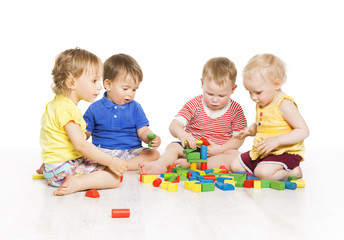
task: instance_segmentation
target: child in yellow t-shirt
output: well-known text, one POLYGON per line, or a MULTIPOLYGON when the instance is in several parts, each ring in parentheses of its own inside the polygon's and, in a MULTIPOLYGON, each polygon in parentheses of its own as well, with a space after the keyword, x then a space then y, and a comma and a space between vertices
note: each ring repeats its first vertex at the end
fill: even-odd
POLYGON ((42 117, 41 124, 40 142, 42 149, 41 155, 44 164, 43 173, 50 186, 59 187, 54 193, 54 195, 64 195, 83 190, 90 189, 97 189, 114 188, 118 186, 120 182, 120 176, 127 170, 127 166, 126 162, 120 159, 109 155, 103 152, 91 143, 86 141, 86 124, 80 109, 76 106, 81 99, 89 102, 93 102, 102 89, 100 81, 102 73, 102 64, 100 59, 92 53, 82 49, 77 48, 67 50, 59 54, 56 59, 52 73, 53 77, 53 90, 56 95, 54 99, 46 105, 46 109, 42 117))
POLYGON ((281 89, 282 84, 286 81, 285 66, 284 62, 277 57, 271 54, 254 55, 243 70, 243 83, 251 98, 256 104, 256 122, 235 136, 236 138, 243 139, 248 136, 254 136, 254 146, 250 151, 243 153, 236 159, 234 158, 230 164, 231 171, 247 171, 254 174, 261 179, 286 180, 290 176, 302 177, 302 172, 299 166, 300 162, 304 160, 304 149, 303 140, 309 136, 309 130, 297 107, 292 98, 286 95, 281 89))

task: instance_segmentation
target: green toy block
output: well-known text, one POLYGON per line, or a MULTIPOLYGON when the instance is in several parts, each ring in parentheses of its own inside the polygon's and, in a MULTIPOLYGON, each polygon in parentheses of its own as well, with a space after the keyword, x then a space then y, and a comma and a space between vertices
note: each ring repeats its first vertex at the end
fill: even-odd
POLYGON ((184 170, 180 169, 182 170, 177 170, 177 174, 180 175, 185 173, 185 176, 189 170, 185 169, 184 170))
POLYGON ((271 186, 271 181, 273 180, 260 180, 261 182, 261 188, 270 188, 271 186))
POLYGON ((276 181, 272 180, 271 183, 271 188, 277 190, 285 190, 285 184, 284 182, 276 181))
POLYGON ((177 180, 177 175, 173 175, 169 178, 168 179, 167 181, 169 182, 172 182, 177 180))
POLYGON ((164 180, 168 180, 171 176, 173 176, 177 177, 177 173, 164 173, 164 180))
POLYGON ((247 174, 246 176, 246 174, 232 173, 228 175, 235 177, 234 178, 234 181, 238 181, 237 182, 241 180, 243 177, 245 181, 246 179, 247 174))
POLYGON ((156 138, 156 134, 150 133, 152 134, 148 134, 147 136, 150 140, 149 141, 148 147, 152 147, 151 144, 152 144, 152 140, 156 138))
POLYGON ((207 159, 196 159, 192 160, 188 160, 189 163, 202 163, 207 162, 207 159))
POLYGON ((244 187, 244 183, 246 179, 246 177, 242 177, 240 180, 235 183, 235 187, 244 187))
POLYGON ((187 178, 187 174, 185 173, 183 173, 179 175, 180 177, 180 181, 187 181, 190 179, 187 178))
POLYGON ((188 154, 193 152, 198 149, 197 148, 197 147, 193 149, 189 148, 183 150, 184 155, 185 154, 188 154))
POLYGON ((186 156, 187 160, 196 160, 200 159, 200 153, 198 152, 191 152, 193 153, 188 153, 186 156))
POLYGON ((186 169, 182 166, 177 166, 179 167, 173 167, 172 170, 173 173, 177 173, 179 170, 184 170, 186 169))
POLYGON ((289 178, 288 176, 288 181, 295 180, 299 179, 296 177, 298 176, 290 176, 289 178))
POLYGON ((215 187, 215 184, 213 183, 202 183, 201 186, 202 184, 202 189, 201 191, 203 192, 214 191, 215 187))

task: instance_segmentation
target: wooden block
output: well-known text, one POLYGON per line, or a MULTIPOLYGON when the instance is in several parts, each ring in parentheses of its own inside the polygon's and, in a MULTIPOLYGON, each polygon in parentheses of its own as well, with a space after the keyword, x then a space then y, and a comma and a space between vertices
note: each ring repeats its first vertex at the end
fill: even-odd
POLYGON ((271 181, 271 188, 277 190, 285 190, 285 183, 280 181, 273 181, 275 180, 271 181))
POLYGON ((305 181, 303 180, 291 180, 290 182, 296 183, 297 184, 297 188, 305 188, 305 181))
POLYGON ((169 187, 167 188, 169 192, 177 192, 178 190, 178 185, 176 184, 171 183, 167 186, 169 187))
POLYGON ((194 192, 201 192, 202 190, 202 185, 200 184, 193 184, 191 187, 191 191, 194 192))
POLYGON ((170 182, 166 181, 165 181, 161 183, 160 188, 163 189, 167 189, 169 184, 172 184, 170 182))
POLYGON ((145 183, 151 183, 158 177, 155 175, 142 175, 142 182, 145 183))
POLYGON ((271 186, 271 181, 273 180, 260 180, 261 182, 261 188, 270 188, 271 186))

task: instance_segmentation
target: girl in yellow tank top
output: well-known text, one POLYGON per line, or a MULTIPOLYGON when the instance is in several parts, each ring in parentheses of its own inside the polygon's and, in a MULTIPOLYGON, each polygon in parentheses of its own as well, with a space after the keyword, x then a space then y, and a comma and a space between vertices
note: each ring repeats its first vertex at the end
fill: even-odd
POLYGON ((304 147, 303 143, 304 139, 308 137, 309 131, 306 123, 302 117, 293 99, 282 92, 281 87, 286 81, 285 65, 283 61, 271 54, 257 55, 250 59, 243 72, 243 83, 251 98, 256 104, 256 122, 235 136, 237 138, 242 139, 248 136, 254 136, 254 144, 251 150, 245 153, 240 154, 238 158, 230 161, 230 169, 233 171, 248 171, 253 173, 260 179, 286 180, 290 176, 302 177, 302 172, 299 166, 300 162, 304 160, 304 147))

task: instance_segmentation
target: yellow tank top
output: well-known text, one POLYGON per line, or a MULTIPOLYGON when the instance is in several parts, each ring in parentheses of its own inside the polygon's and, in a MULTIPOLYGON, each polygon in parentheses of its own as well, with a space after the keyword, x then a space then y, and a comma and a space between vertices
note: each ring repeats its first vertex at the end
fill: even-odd
POLYGON ((254 138, 254 144, 252 149, 250 152, 250 156, 252 160, 256 160, 259 157, 263 158, 269 155, 269 154, 280 155, 284 153, 295 154, 301 156, 303 162, 304 154, 304 146, 303 141, 292 145, 282 146, 275 149, 267 155, 260 155, 256 147, 259 142, 265 139, 273 137, 287 133, 292 131, 291 127, 284 119, 279 109, 280 105, 284 99, 290 100, 297 106, 294 101, 292 97, 285 95, 279 99, 278 103, 270 105, 262 109, 257 103, 256 110, 256 116, 257 132, 254 138))

